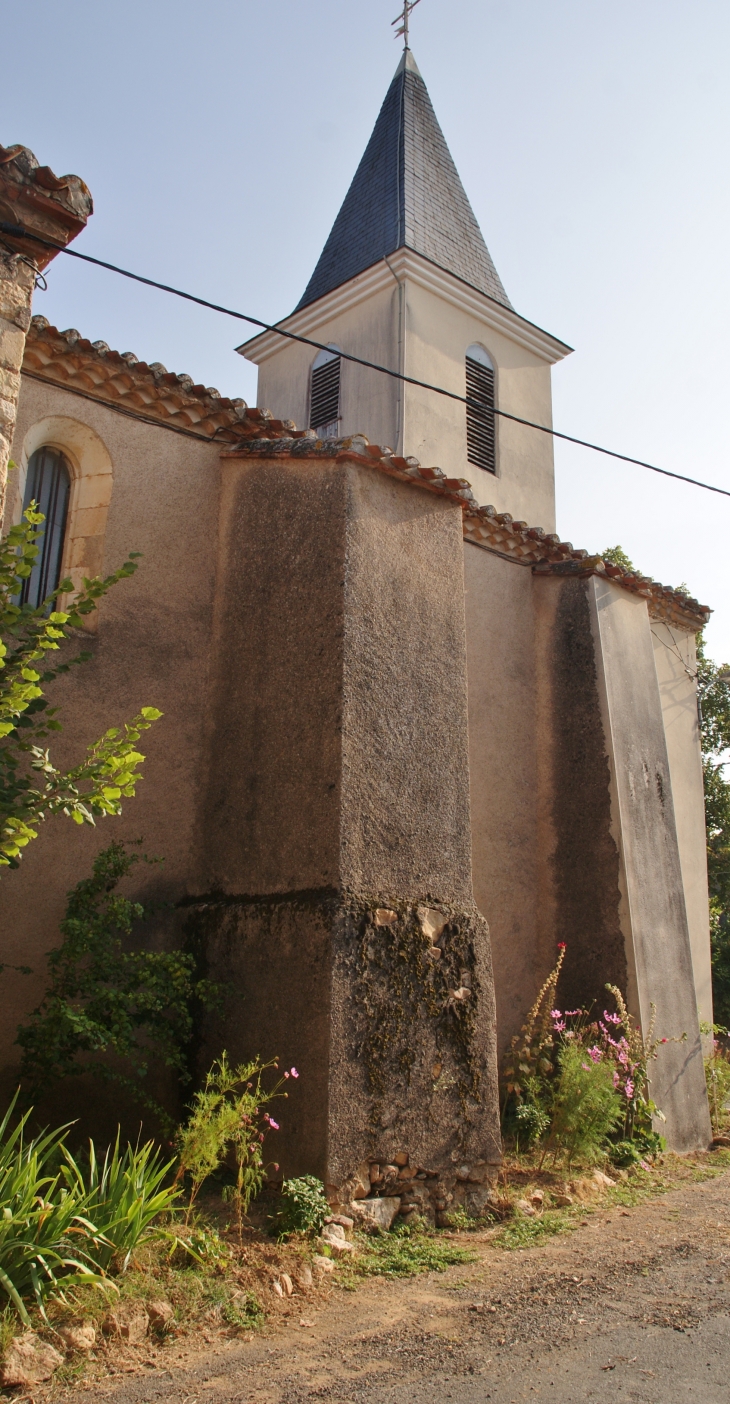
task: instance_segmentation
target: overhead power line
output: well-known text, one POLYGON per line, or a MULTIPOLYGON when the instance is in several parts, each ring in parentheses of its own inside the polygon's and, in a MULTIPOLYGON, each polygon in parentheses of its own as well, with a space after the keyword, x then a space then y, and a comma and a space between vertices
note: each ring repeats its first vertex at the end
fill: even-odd
MULTIPOLYGON (((332 350, 327 345, 251 316, 125 269, 111 263, 63 246, 14 225, 0 220, 0 233, 9 237, 28 239, 76 259, 102 268, 139 283, 168 293, 194 304, 244 322, 292 341, 320 350, 332 350)), ((520 417, 499 408, 490 406, 490 413, 558 439, 692 485, 730 498, 730 491, 672 471, 520 417)), ((340 358, 395 379, 464 404, 472 403, 467 397, 340 350, 340 358)))

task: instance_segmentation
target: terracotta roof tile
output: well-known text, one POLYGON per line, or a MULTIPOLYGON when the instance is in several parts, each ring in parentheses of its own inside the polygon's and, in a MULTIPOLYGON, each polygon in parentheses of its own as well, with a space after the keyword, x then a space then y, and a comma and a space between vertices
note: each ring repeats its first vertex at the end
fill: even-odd
POLYGON ((159 362, 148 364, 129 352, 119 353, 100 340, 91 343, 74 328, 61 332, 40 315, 32 319, 26 345, 22 372, 150 422, 203 438, 236 439, 247 436, 286 434, 290 437, 303 435, 291 422, 276 420, 268 411, 250 410, 242 399, 227 399, 215 388, 195 384, 189 375, 170 372, 159 362))
POLYGON ((413 483, 459 504, 462 508, 465 540, 530 566, 537 574, 606 575, 623 588, 646 597, 650 616, 694 632, 706 624, 712 611, 684 593, 607 563, 583 549, 576 550, 571 543, 561 541, 557 535, 512 519, 510 513, 498 513, 493 506, 479 506, 467 480, 448 478, 441 468, 423 466, 414 458, 403 459, 369 442, 363 435, 340 440, 290 439, 243 441, 236 447, 223 449, 222 457, 302 457, 306 456, 364 463, 400 480, 413 483))
POLYGON ((465 540, 532 567, 538 574, 603 574, 622 587, 646 598, 651 616, 694 632, 707 623, 711 610, 683 593, 606 562, 544 530, 477 503, 468 480, 448 477, 440 467, 422 465, 415 457, 403 458, 359 435, 340 440, 318 440, 312 430, 297 430, 292 421, 276 419, 269 410, 248 407, 242 399, 226 399, 214 388, 194 384, 191 376, 169 372, 161 363, 140 362, 132 352, 113 352, 103 340, 91 343, 74 330, 60 332, 41 317, 33 317, 27 340, 23 368, 26 374, 141 419, 200 438, 221 441, 223 457, 310 457, 360 462, 406 482, 414 483, 462 506, 465 540))

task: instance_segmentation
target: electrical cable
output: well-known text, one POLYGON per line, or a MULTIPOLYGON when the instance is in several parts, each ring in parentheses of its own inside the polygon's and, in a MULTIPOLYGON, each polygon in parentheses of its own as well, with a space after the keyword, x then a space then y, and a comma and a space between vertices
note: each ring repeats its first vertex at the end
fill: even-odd
MULTIPOLYGON (((136 282, 165 292, 210 310, 215 311, 285 338, 319 350, 330 350, 328 346, 248 315, 122 268, 109 262, 87 255, 31 233, 18 226, 0 220, 0 232, 10 237, 30 239, 48 248, 115 273, 136 282)), ((561 440, 677 480, 693 485, 720 495, 730 496, 730 491, 657 466, 646 461, 629 456, 519 417, 495 406, 489 406, 489 412, 508 420, 561 440)), ((446 397, 466 405, 473 404, 467 397, 345 352, 339 352, 341 358, 395 379, 446 397)))

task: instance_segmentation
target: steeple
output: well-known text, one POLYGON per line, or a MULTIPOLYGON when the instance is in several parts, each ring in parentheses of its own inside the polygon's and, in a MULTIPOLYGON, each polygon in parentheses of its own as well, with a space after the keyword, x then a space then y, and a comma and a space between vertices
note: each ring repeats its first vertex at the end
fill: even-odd
MULTIPOLYGON (((556 523, 552 439, 516 423, 523 418, 548 427, 551 421, 550 367, 570 351, 565 344, 517 314, 507 298, 458 175, 412 53, 407 47, 392 81, 365 152, 302 300, 280 327, 319 346, 264 331, 237 349, 260 367, 257 404, 333 440, 362 432, 374 443, 391 447, 397 456, 439 466, 450 477, 468 479, 478 500, 552 532, 556 523), (345 359, 350 355, 397 373, 397 378, 345 359), (453 393, 454 399, 432 391, 431 386, 453 393)), ((404 24, 414 0, 404 0, 404 24)))
POLYGON ((369 142, 297 311, 307 306, 404 247, 411 250, 503 306, 511 307, 466 195, 411 50, 406 47, 384 101, 369 142))

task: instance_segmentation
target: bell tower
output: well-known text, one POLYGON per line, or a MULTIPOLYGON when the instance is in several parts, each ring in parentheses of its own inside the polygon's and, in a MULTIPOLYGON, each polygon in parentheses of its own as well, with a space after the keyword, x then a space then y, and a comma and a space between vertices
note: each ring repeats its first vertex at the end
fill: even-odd
POLYGON ((362 433, 371 440, 470 481, 477 500, 552 532, 556 528, 552 439, 497 415, 495 409, 551 426, 550 366, 570 352, 570 348, 514 311, 494 265, 461 182, 411 50, 405 48, 362 159, 299 305, 281 327, 326 345, 325 353, 266 331, 237 349, 259 367, 258 404, 330 438, 362 433), (467 398, 466 404, 344 360, 342 351, 467 398))

